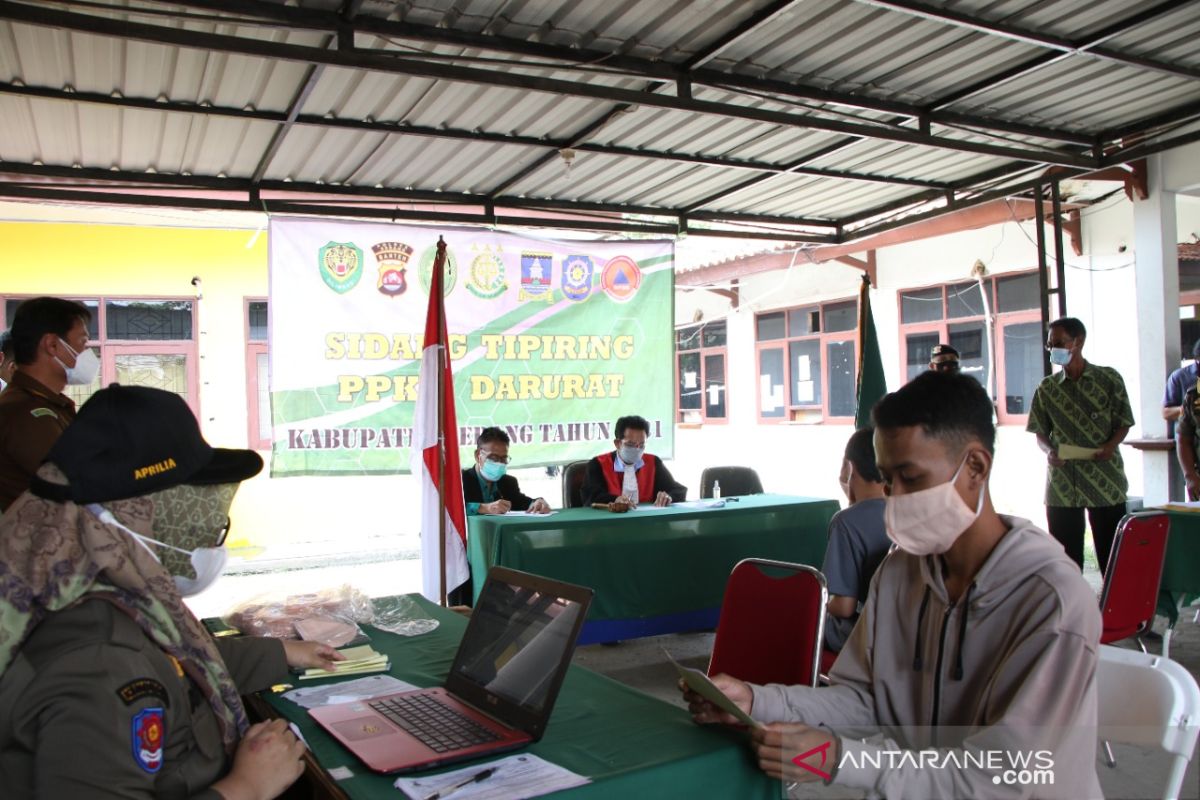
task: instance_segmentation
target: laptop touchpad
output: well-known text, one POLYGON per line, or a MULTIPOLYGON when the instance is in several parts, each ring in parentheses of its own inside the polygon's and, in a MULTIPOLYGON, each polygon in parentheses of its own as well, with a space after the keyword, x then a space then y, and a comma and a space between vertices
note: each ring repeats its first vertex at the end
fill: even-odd
POLYGON ((359 718, 334 723, 330 726, 341 736, 350 741, 358 741, 397 733, 397 730, 376 716, 364 716, 359 718))

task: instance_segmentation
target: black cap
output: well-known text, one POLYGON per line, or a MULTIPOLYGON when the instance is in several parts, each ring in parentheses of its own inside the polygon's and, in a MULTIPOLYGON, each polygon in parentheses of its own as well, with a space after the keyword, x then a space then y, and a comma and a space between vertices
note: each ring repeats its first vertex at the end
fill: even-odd
POLYGON ((257 474, 264 464, 260 456, 252 450, 212 448, 203 438, 196 420, 186 402, 174 393, 147 387, 114 385, 96 392, 81 408, 77 416, 53 446, 45 460, 57 466, 65 474, 70 486, 56 485, 35 477, 30 489, 34 494, 50 500, 95 503, 140 496, 181 484, 216 484, 240 482, 257 474))
POLYGON ((930 355, 931 359, 938 356, 945 355, 951 355, 958 359, 959 355, 959 352, 951 346, 947 344, 937 344, 932 349, 930 355))

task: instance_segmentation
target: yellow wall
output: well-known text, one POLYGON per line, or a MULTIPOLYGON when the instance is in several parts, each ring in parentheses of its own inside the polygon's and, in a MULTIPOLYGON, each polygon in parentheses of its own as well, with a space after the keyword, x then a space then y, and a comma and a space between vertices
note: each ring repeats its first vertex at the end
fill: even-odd
MULTIPOLYGON (((198 304, 199 406, 203 433, 213 446, 246 447, 248 438, 246 350, 244 308, 245 297, 267 297, 267 236, 253 231, 39 223, 0 223, 0 295, 46 294, 51 295, 129 297, 194 297, 193 276, 202 278, 203 297, 198 304)), ((276 516, 262 500, 270 494, 264 475, 243 487, 235 504, 230 543, 268 544, 288 527, 271 524, 276 516)))

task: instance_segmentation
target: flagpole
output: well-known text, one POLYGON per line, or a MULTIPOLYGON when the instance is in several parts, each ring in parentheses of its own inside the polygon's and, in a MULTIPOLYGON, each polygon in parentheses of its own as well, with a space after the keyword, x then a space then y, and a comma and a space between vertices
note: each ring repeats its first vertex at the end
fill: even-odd
MULTIPOLYGON (((438 529, 440 576, 440 605, 444 607, 448 606, 446 564, 445 459, 446 437, 444 428, 445 362, 447 355, 447 341, 441 341, 437 369, 437 484, 438 506, 438 529)), ((446 329, 443 284, 444 279, 443 270, 445 260, 446 246, 443 238, 439 235, 434 263, 432 269, 431 291, 437 292, 436 300, 439 311, 439 331, 446 329)))

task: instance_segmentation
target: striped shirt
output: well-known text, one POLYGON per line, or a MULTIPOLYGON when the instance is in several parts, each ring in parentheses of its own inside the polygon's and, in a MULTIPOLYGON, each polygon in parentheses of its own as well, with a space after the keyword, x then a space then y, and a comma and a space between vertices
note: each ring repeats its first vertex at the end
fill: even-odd
MULTIPOLYGON (((1101 447, 1119 428, 1132 426, 1134 419, 1123 380, 1117 370, 1085 362, 1084 370, 1077 380, 1069 380, 1064 370, 1043 379, 1035 391, 1026 431, 1045 436, 1056 447, 1067 444, 1083 447, 1101 447)), ((1068 460, 1062 467, 1048 467, 1045 500, 1046 505, 1058 507, 1103 507, 1126 502, 1128 485, 1119 448, 1109 461, 1068 460)))

